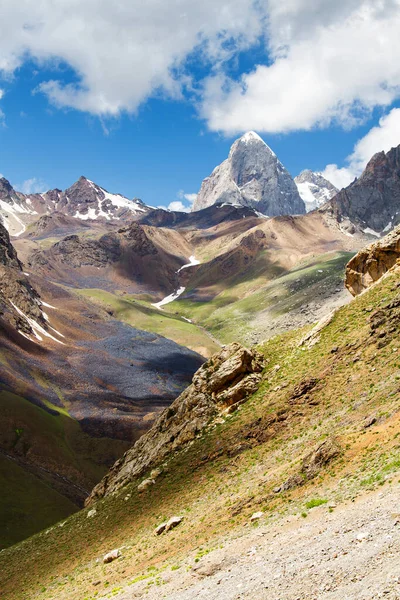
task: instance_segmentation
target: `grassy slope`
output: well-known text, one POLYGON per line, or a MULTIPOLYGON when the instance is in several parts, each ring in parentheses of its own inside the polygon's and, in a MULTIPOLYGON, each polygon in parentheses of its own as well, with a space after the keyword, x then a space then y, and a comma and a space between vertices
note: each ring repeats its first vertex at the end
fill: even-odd
MULTIPOLYGON (((306 513, 320 499, 338 502, 392 479, 400 469, 400 357, 395 332, 386 346, 379 348, 376 338, 371 338, 369 320, 372 311, 388 303, 399 292, 400 276, 398 272, 386 278, 381 283, 338 311, 329 325, 322 331, 319 341, 311 347, 298 345, 305 331, 292 332, 272 339, 261 348, 268 362, 262 387, 241 409, 212 427, 184 452, 172 457, 167 469, 148 492, 140 496, 136 491, 137 481, 126 487, 121 494, 98 503, 96 516, 88 518, 86 510, 76 514, 63 523, 0 554, 1 594, 10 599, 90 599, 116 594, 120 586, 133 585, 141 579, 148 585, 161 584, 163 572, 192 564, 209 549, 225 542, 231 531, 238 534, 254 510, 264 510, 266 521, 286 513, 306 513), (341 455, 311 481, 291 491, 274 493, 273 489, 299 470, 302 457, 331 434, 336 436, 343 450, 341 455), (154 536, 154 528, 167 517, 181 513, 185 520, 176 530, 159 537, 154 536), (296 401, 291 399, 294 386, 310 376, 320 381, 310 394, 296 401), (95 560, 114 547, 122 547, 123 558, 106 566, 95 560), (375 415, 376 423, 365 430, 364 419, 375 415)), ((399 485, 397 476, 392 485, 399 485)))
POLYGON ((30 536, 77 511, 77 506, 60 494, 44 482, 33 475, 8 458, 0 454, 0 488, 2 492, 0 496, 0 547, 6 547, 30 536))
POLYGON ((178 316, 155 309, 127 296, 121 297, 99 289, 81 289, 78 293, 107 309, 112 309, 114 317, 134 327, 161 335, 170 339, 199 353, 204 356, 208 357, 218 350, 217 344, 202 330, 178 316))
POLYGON ((42 475, 48 472, 61 472, 75 483, 89 488, 101 478, 107 469, 104 463, 110 462, 110 448, 119 453, 123 452, 124 445, 120 442, 103 438, 95 439, 90 437, 81 430, 79 423, 61 409, 59 413, 49 413, 20 396, 0 389, 0 412, 2 419, 0 446, 7 454, 18 458, 19 464, 1 455, 0 480, 0 489, 7 490, 0 495, 0 513, 7 527, 0 527, 0 548, 13 543, 42 529, 77 510, 77 506, 62 496, 51 487, 51 476, 39 479, 24 468, 24 463, 38 465, 42 475))
POLYGON ((354 253, 344 252, 326 254, 304 262, 287 273, 278 276, 274 275, 272 281, 268 277, 264 268, 260 274, 257 264, 243 277, 236 281, 230 281, 228 287, 218 293, 210 302, 195 302, 187 298, 174 302, 166 307, 167 311, 175 310, 184 316, 198 322, 224 343, 236 340, 244 342, 248 333, 254 329, 254 318, 265 322, 265 326, 273 318, 297 309, 316 297, 323 288, 335 286, 343 287, 343 276, 346 264, 354 253))

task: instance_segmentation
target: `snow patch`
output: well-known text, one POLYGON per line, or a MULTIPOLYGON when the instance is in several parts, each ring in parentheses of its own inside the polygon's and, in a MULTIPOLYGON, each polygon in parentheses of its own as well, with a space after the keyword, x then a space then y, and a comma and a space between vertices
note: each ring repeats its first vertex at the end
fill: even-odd
POLYGON ((362 230, 363 232, 374 236, 378 238, 382 237, 381 236, 381 234, 368 227, 362 230))
POLYGON ((180 287, 179 289, 174 292, 157 303, 154 303, 151 305, 160 310, 162 310, 162 308, 161 307, 172 302, 178 298, 179 296, 183 294, 186 288, 184 287, 180 287))
POLYGON ((273 151, 266 143, 256 132, 252 131, 249 131, 239 138, 239 142, 240 141, 246 144, 256 141, 261 142, 270 150, 271 154, 276 155, 273 151))
MULTIPOLYGON (((11 304, 14 308, 28 323, 31 327, 35 336, 39 341, 44 341, 42 335, 51 339, 64 346, 64 343, 56 338, 48 332, 40 325, 33 319, 29 317, 10 300, 11 304)), ((57 334, 63 336, 53 328, 52 328, 57 334)))
POLYGON ((194 255, 193 255, 189 257, 189 263, 185 264, 179 268, 176 272, 177 273, 181 272, 182 270, 192 266, 199 265, 200 263, 200 261, 196 259, 194 255))
POLYGON ((57 310, 57 308, 43 301, 40 302, 41 306, 44 306, 48 308, 53 308, 51 309, 57 310))
POLYGON ((392 221, 390 221, 387 226, 383 229, 383 232, 387 232, 391 229, 393 224, 392 221))

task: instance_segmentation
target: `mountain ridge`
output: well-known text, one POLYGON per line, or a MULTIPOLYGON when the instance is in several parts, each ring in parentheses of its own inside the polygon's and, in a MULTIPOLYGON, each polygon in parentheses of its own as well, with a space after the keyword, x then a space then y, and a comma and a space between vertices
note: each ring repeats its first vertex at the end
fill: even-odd
POLYGON ((136 198, 130 200, 119 194, 112 194, 82 175, 73 185, 63 191, 57 188, 43 193, 24 194, 15 190, 8 180, 3 177, 0 181, 0 219, 11 234, 18 237, 24 233, 29 225, 44 215, 50 215, 55 211, 74 218, 82 220, 129 221, 150 210, 141 200, 136 198))

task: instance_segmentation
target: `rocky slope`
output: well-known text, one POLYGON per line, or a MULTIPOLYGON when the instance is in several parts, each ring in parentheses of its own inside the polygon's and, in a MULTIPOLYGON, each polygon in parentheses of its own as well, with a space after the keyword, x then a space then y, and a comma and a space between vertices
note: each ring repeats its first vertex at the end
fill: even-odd
MULTIPOLYGON (((387 276, 330 317, 305 344, 305 329, 276 337, 257 349, 266 357, 259 389, 233 412, 218 413, 208 426, 162 460, 162 468, 155 468, 145 485, 146 472, 84 510, 16 546, 0 553, 0 592, 9 600, 34 597, 41 600, 112 596, 123 600, 141 596, 158 597, 161 589, 167 598, 258 598, 318 598, 322 600, 397 598, 398 515, 394 508, 400 473, 398 452, 400 430, 398 365, 399 301, 400 269, 392 269, 387 276), (159 526, 175 517, 176 528, 156 535, 159 526), (103 558, 115 548, 114 561, 105 563, 103 558), (329 455, 321 450, 329 447, 337 450, 329 455)), ((159 440, 161 453, 175 442, 163 428, 149 443, 159 440)), ((164 416, 163 425, 174 427, 178 422, 179 413, 164 416)), ((137 454, 133 465, 144 465, 147 457, 137 454)), ((214 381, 203 372, 205 385, 214 381)), ((177 436, 185 434, 185 429, 176 429, 177 436)))
POLYGON ((45 250, 34 250, 27 259, 27 267, 56 283, 68 283, 74 287, 89 287, 113 290, 118 281, 126 291, 138 293, 150 293, 163 295, 179 286, 177 272, 184 262, 179 245, 176 250, 172 247, 164 247, 162 243, 158 243, 156 232, 133 221, 128 226, 100 235, 73 234, 62 238, 45 250))
POLYGON ((255 350, 251 351, 234 342, 222 350, 208 361, 194 374, 191 385, 162 413, 148 433, 141 437, 132 449, 127 452, 112 468, 103 480, 95 487, 86 504, 89 505, 101 498, 115 492, 150 469, 160 466, 166 458, 170 457, 174 452, 179 451, 201 433, 211 420, 228 411, 232 411, 251 394, 255 392, 261 381, 261 372, 264 366, 263 357, 255 350))
POLYGON ((372 233, 378 237, 383 233, 387 232, 400 222, 400 145, 387 152, 379 152, 372 157, 361 176, 346 188, 342 190, 322 209, 334 216, 339 223, 348 219, 354 224, 368 233, 372 233))
POLYGON ((305 204, 307 212, 318 208, 337 194, 339 190, 331 183, 323 177, 321 173, 308 170, 304 170, 294 179, 300 195, 305 204))
POLYGON ((34 223, 43 215, 49 215, 56 212, 85 221, 92 220, 115 221, 129 221, 145 213, 149 210, 140 199, 130 200, 119 194, 112 194, 86 178, 81 176, 77 182, 64 191, 57 189, 51 190, 41 194, 23 194, 14 190, 10 183, 4 178, 0 179, 0 219, 11 235, 18 236, 24 233, 28 225, 34 223))
MULTIPOLYGON (((0 546, 14 543, 76 510, 94 484, 98 482, 108 467, 150 426, 161 409, 168 405, 185 387, 204 360, 200 355, 154 333, 150 333, 123 324, 85 300, 54 284, 34 270, 29 275, 25 273, 5 228, 0 223, 0 406, 2 417, 0 425, 0 487, 7 486, 7 492, 0 500, 0 546)), ((87 244, 79 255, 74 250, 74 236, 65 242, 66 262, 87 261, 98 264, 111 260, 113 245, 107 238, 99 246, 87 244)), ((138 256, 145 256, 155 250, 138 225, 140 235, 131 235, 134 225, 121 230, 120 240, 129 240, 138 256)))
POLYGON ((204 180, 193 206, 194 212, 217 203, 227 203, 250 207, 266 215, 271 216, 293 214, 303 214, 305 210, 304 202, 300 197, 293 179, 274 153, 256 133, 250 131, 234 142, 231 148, 228 159, 215 168, 211 175, 204 180))
POLYGON ((396 227, 393 231, 383 238, 357 253, 349 262, 346 269, 345 284, 348 290, 355 296, 361 293, 377 281, 392 268, 400 263, 400 227, 396 227))
POLYGON ((35 336, 40 339, 40 334, 49 335, 45 314, 42 309, 42 303, 38 292, 31 286, 26 275, 22 270, 22 266, 12 245, 7 231, 0 223, 0 319, 28 337, 35 336))

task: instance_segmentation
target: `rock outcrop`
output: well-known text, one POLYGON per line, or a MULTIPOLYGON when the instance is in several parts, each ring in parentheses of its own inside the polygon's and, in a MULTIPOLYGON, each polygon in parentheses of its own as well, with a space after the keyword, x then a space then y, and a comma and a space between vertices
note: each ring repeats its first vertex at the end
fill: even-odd
POLYGON ((235 141, 231 148, 228 159, 215 168, 211 175, 204 180, 192 210, 197 211, 217 203, 226 203, 250 207, 269 216, 273 216, 305 213, 305 205, 291 176, 274 153, 260 137, 254 132, 249 132, 235 141))
POLYGON ((386 153, 380 152, 374 155, 367 165, 362 175, 347 187, 339 192, 327 205, 327 210, 334 215, 339 223, 347 217, 355 224, 368 233, 375 232, 379 233, 388 231, 400 222, 400 145, 386 153))
POLYGON ((294 179, 300 195, 305 204, 307 212, 318 208, 337 194, 339 190, 330 182, 323 177, 321 173, 308 170, 304 170, 294 179))
POLYGON ((192 383, 168 408, 163 411, 151 429, 138 440, 132 449, 116 462, 110 471, 94 489, 86 502, 87 506, 99 499, 116 491, 153 468, 160 465, 175 452, 180 450, 199 435, 210 422, 221 414, 244 401, 248 395, 254 393, 259 385, 264 364, 263 356, 254 350, 251 351, 237 343, 232 343, 216 354, 199 369, 193 377, 192 383))
POLYGON ((16 252, 10 241, 9 235, 4 226, 0 224, 0 316, 12 326, 26 335, 33 334, 31 323, 36 323, 41 327, 46 329, 47 325, 40 307, 41 304, 39 295, 34 288, 30 285, 26 276, 23 272, 21 265, 16 252))
POLYGON ((345 280, 346 287, 354 297, 358 295, 377 281, 388 271, 397 264, 400 259, 400 226, 383 238, 357 253, 349 262, 346 269, 345 280))

